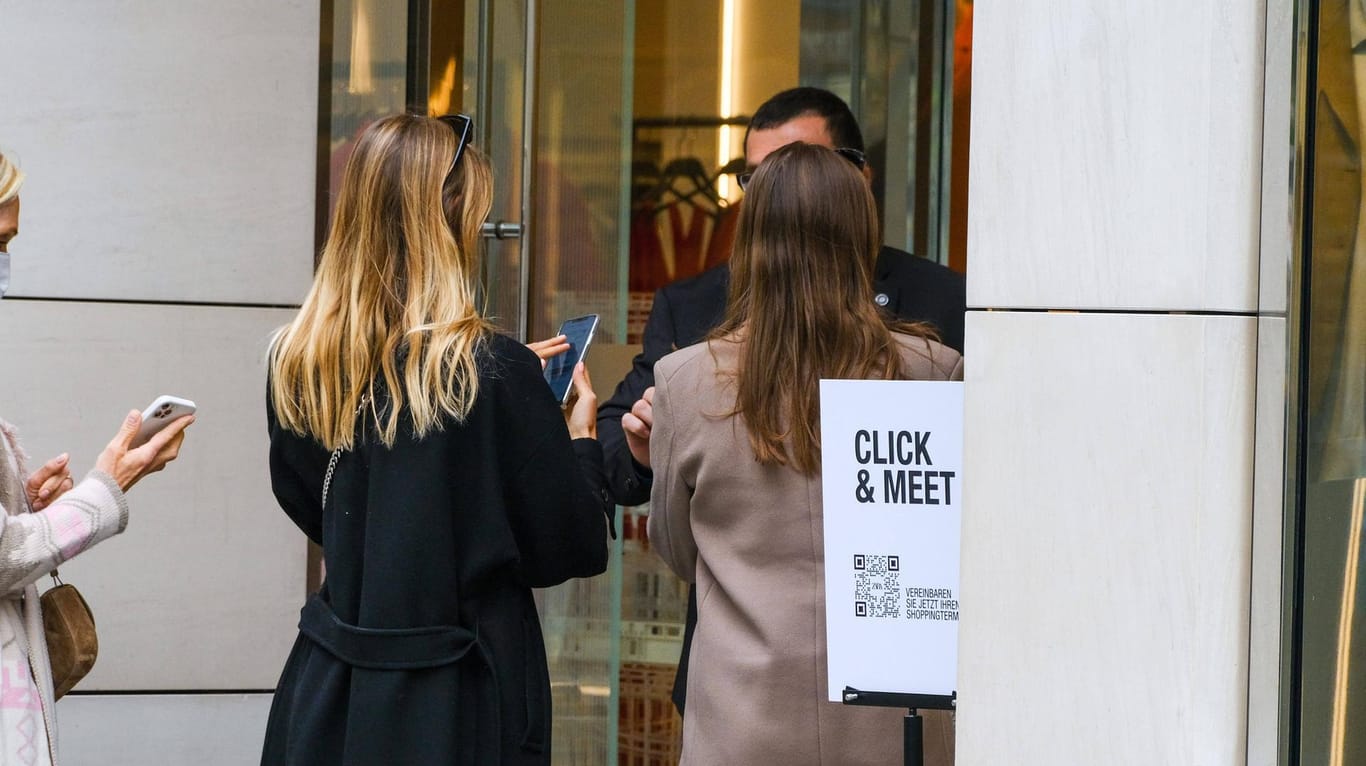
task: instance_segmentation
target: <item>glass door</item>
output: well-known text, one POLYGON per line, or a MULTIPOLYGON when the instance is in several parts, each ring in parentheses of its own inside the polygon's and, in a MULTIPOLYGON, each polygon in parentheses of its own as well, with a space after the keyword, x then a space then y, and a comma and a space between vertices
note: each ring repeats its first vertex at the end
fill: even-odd
POLYGON ((485 226, 484 283, 487 314, 502 328, 522 340, 528 340, 529 263, 524 256, 524 246, 535 223, 530 213, 529 137, 534 127, 534 112, 527 107, 535 88, 528 76, 534 72, 534 0, 485 0, 481 2, 431 3, 433 27, 449 16, 462 15, 464 22, 462 51, 452 51, 446 61, 459 60, 457 54, 462 52, 465 65, 459 93, 451 94, 476 121, 476 140, 488 154, 493 166, 495 185, 494 205, 485 226))
POLYGON ((1366 175, 1361 167, 1366 135, 1366 9, 1358 0, 1329 0, 1297 6, 1299 50, 1297 138, 1301 177, 1297 198, 1298 248, 1292 295, 1291 404, 1286 529, 1288 599, 1284 621, 1288 651, 1283 662, 1283 759, 1284 763, 1341 766, 1366 763, 1366 692, 1366 494, 1366 175))
MULTIPOLYGON (((629 110, 629 58, 625 55, 632 29, 629 0, 596 0, 571 4, 542 3, 537 0, 487 0, 477 3, 431 3, 431 29, 456 26, 442 19, 463 9, 464 74, 458 92, 432 92, 454 103, 460 95, 481 129, 478 139, 494 160, 496 203, 486 228, 485 282, 489 313, 501 326, 526 340, 551 336, 564 319, 586 313, 600 314, 599 340, 616 341, 624 318, 621 219, 629 110)), ((459 58, 445 53, 431 58, 429 77, 444 76, 459 58)), ((436 51, 441 40, 433 36, 431 50, 436 51)))
MULTIPOLYGON (((453 61, 464 61, 460 96, 481 129, 477 137, 492 159, 495 176, 495 204, 485 231, 484 281, 488 314, 504 329, 524 341, 552 336, 564 319, 593 312, 601 317, 591 361, 603 400, 622 371, 601 366, 615 357, 603 353, 624 331, 625 300, 621 226, 629 105, 628 101, 631 0, 587 0, 570 4, 520 0, 486 0, 461 4, 430 3, 431 45, 430 77, 450 71, 453 61), (436 30, 456 26, 444 18, 463 12, 463 58, 443 49, 436 30)), ((616 763, 620 550, 612 555, 608 574, 537 592, 551 676, 554 719, 552 751, 554 764, 583 766, 616 763)))

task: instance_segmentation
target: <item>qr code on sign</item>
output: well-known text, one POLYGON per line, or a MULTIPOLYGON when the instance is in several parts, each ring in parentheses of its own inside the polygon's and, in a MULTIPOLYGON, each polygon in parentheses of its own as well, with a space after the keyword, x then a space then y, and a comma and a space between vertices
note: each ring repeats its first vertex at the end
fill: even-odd
POLYGON ((901 609, 899 575, 899 556, 889 555, 857 554, 854 558, 854 612, 856 617, 901 618, 901 609))

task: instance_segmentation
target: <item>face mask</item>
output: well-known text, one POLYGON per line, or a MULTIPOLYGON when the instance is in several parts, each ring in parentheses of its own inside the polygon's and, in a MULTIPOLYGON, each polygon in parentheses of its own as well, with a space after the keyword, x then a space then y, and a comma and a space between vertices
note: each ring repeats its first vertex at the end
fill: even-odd
POLYGON ((10 254, 7 252, 0 252, 0 298, 2 298, 8 289, 10 281, 10 254))

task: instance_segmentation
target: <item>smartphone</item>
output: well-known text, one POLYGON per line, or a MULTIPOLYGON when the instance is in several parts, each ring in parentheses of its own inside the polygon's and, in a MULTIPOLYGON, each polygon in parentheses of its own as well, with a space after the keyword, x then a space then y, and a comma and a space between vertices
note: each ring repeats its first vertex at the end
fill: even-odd
POLYGON ((195 403, 187 399, 166 395, 160 395, 142 413, 142 423, 132 442, 132 447, 135 448, 144 444, 167 425, 181 417, 192 414, 196 411, 195 403))
POLYGON ((545 379, 550 386, 553 394, 562 407, 567 403, 572 385, 572 379, 574 368, 585 356, 596 329, 599 317, 595 313, 566 320, 560 327, 558 334, 566 337, 570 347, 568 351, 548 361, 544 371, 545 379))

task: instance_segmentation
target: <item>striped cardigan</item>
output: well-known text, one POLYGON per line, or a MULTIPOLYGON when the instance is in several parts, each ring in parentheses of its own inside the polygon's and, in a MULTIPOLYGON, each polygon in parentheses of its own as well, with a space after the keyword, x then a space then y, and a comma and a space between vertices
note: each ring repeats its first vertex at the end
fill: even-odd
POLYGON ((56 728, 51 669, 42 625, 37 582, 58 565, 99 542, 125 530, 128 514, 125 496, 111 477, 96 470, 41 512, 29 513, 25 489, 25 458, 12 427, 0 419, 0 766, 37 766, 56 763, 56 728))

